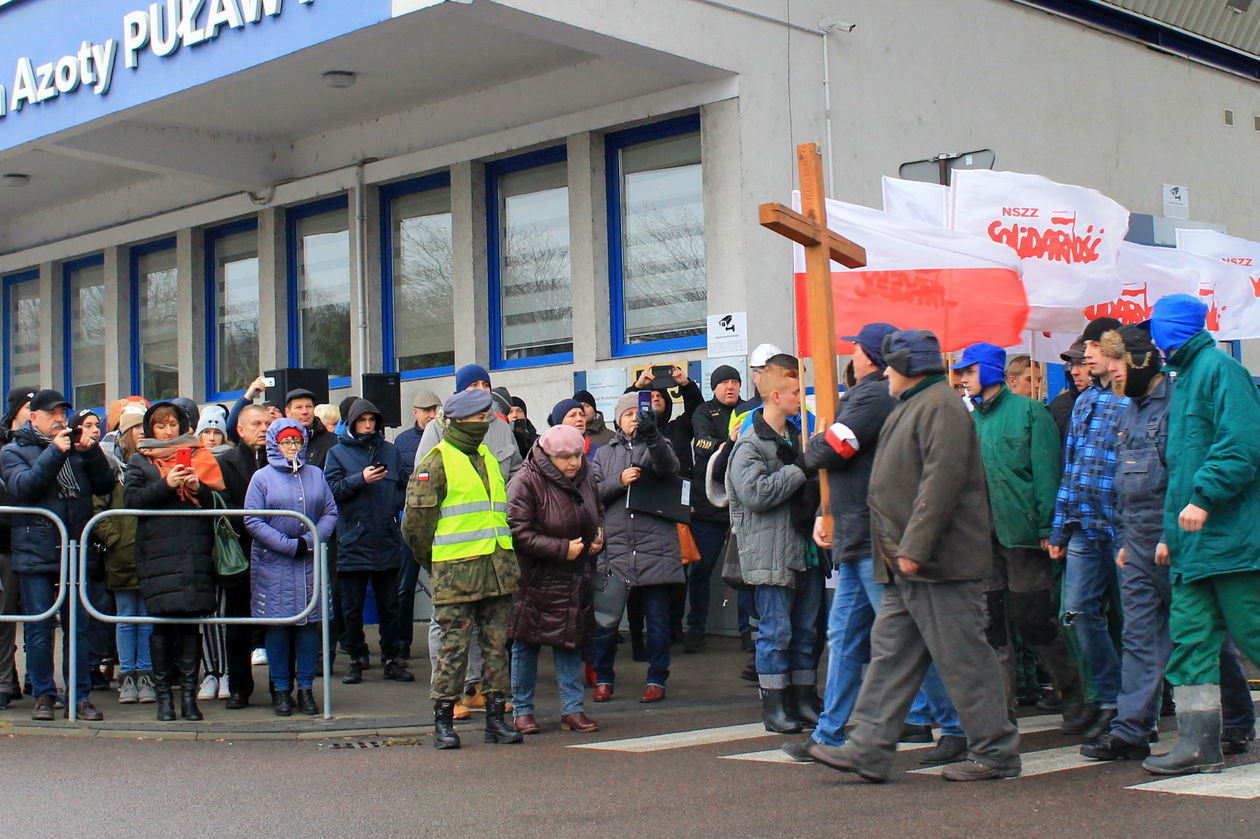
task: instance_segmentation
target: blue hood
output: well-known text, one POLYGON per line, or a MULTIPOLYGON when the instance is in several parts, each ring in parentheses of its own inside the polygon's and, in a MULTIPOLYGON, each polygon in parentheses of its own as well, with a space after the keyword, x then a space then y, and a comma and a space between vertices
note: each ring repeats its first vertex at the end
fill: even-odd
POLYGON ((265 445, 268 463, 275 468, 287 471, 295 471, 281 451, 276 441, 278 433, 287 428, 297 428, 302 434, 303 444, 296 458, 298 467, 305 466, 309 443, 309 434, 306 428, 297 421, 289 418, 282 418, 273 422, 267 432, 265 445))
POLYGON ((951 368, 956 371, 974 364, 978 365, 981 387, 987 387, 1004 382, 1005 378, 1006 354, 1005 349, 989 343, 976 343, 965 348, 960 358, 951 368))
POLYGON ((1199 332, 1205 329, 1208 307, 1199 299, 1187 294, 1176 294, 1162 298, 1155 303, 1150 324, 1151 336, 1155 344, 1167 357, 1199 332))

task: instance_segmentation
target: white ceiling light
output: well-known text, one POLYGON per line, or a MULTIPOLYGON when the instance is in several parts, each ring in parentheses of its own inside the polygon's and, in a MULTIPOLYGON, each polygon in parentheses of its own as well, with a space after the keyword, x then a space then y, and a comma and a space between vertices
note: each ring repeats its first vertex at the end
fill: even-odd
POLYGON ((324 82, 328 87, 336 89, 345 89, 354 86, 357 80, 357 74, 351 71, 345 71, 337 70, 323 73, 322 78, 324 82))

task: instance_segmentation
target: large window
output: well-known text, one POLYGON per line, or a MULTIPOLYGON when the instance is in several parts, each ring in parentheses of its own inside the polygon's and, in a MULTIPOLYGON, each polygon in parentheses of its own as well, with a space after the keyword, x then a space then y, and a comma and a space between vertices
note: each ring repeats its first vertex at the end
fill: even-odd
POLYGON ((4 376, 3 385, 5 392, 20 387, 36 390, 41 388, 40 367, 40 332, 41 304, 37 270, 3 278, 4 310, 4 376))
POLYGON ((178 367, 178 337, 179 329, 177 300, 178 284, 175 239, 168 239, 132 248, 130 256, 131 279, 132 385, 134 392, 152 401, 179 396, 178 367))
POLYGON ((606 139, 607 200, 608 204, 611 320, 613 353, 621 355, 704 347, 707 306, 701 150, 698 115, 609 134, 606 139))
POLYGON ((258 329, 259 287, 259 265, 256 220, 251 219, 207 231, 205 236, 207 336, 207 392, 210 399, 227 399, 239 396, 260 371, 258 329))
POLYGON ((104 354, 106 327, 104 306, 105 292, 103 256, 98 255, 63 264, 63 345, 66 395, 76 408, 103 408, 105 403, 105 359, 104 354))
POLYGON ((382 279, 384 330, 384 360, 387 372, 400 372, 407 378, 450 374, 454 369, 453 258, 449 175, 444 173, 382 188, 382 244, 384 253, 382 279))
POLYGON ((297 366, 328 369, 331 387, 349 386, 352 335, 350 310, 351 300, 351 257, 347 197, 341 196, 288 210, 287 217, 290 301, 290 361, 297 366))
POLYGON ((487 167, 487 204, 492 356, 496 367, 515 367, 572 361, 573 342, 569 234, 569 216, 566 153, 562 146, 491 163, 487 167))

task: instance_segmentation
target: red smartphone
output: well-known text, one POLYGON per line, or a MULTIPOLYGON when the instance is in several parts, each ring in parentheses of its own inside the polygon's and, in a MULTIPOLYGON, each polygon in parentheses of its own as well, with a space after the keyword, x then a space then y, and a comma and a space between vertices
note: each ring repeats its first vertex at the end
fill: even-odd
POLYGON ((191 467, 192 463, 192 450, 188 448, 181 448, 176 450, 176 466, 191 467))

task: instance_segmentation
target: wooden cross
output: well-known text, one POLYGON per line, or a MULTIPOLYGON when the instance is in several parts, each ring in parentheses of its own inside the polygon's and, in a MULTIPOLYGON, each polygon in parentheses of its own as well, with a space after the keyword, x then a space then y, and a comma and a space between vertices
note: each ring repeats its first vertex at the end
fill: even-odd
MULTIPOLYGON (((777 203, 767 203, 759 205, 759 219, 761 225, 803 246, 805 251, 806 273, 806 314, 809 324, 811 356, 813 360, 815 401, 816 430, 822 431, 835 419, 838 406, 838 384, 836 366, 836 343, 830 262, 834 260, 849 268, 866 266, 865 249, 828 228, 821 155, 815 142, 796 146, 802 213, 777 203)), ((821 507, 824 531, 830 540, 832 532, 828 484, 825 474, 820 475, 821 507)))

